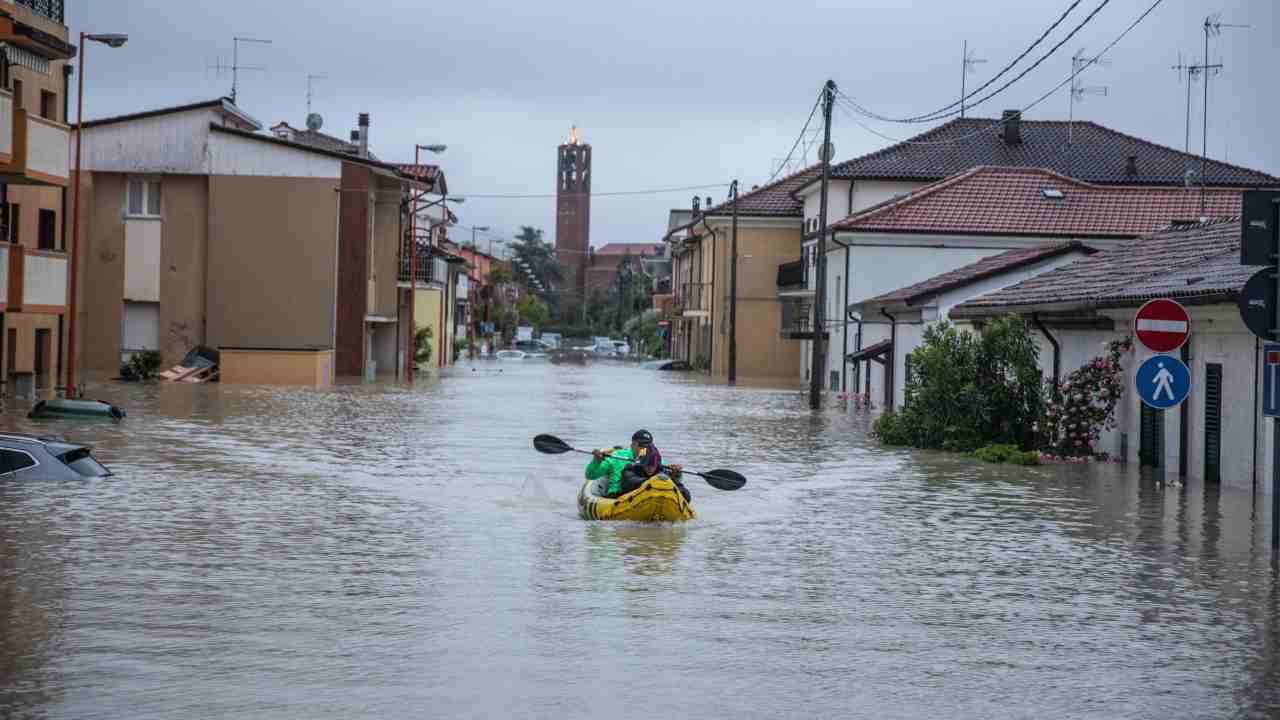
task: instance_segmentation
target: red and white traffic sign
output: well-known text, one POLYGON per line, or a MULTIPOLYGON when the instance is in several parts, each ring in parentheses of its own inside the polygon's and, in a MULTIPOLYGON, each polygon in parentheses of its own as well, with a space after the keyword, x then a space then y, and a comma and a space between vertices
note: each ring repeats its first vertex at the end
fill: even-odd
POLYGON ((1154 299, 1144 304, 1137 312, 1135 320, 1135 329, 1138 340, 1152 352, 1163 353, 1179 349, 1186 341, 1190 332, 1190 318, 1184 307, 1175 301, 1168 299, 1154 299))

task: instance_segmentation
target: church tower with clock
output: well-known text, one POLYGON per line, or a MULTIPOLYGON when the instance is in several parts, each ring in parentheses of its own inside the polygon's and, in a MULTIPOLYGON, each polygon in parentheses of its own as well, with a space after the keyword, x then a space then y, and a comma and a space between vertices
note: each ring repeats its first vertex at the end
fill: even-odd
POLYGON ((590 243, 589 237, 591 172, 591 145, 579 142, 576 127, 573 127, 568 143, 558 146, 557 179, 557 209, 555 246, 563 274, 563 284, 561 298, 561 314, 573 318, 577 309, 584 301, 586 269, 590 243))

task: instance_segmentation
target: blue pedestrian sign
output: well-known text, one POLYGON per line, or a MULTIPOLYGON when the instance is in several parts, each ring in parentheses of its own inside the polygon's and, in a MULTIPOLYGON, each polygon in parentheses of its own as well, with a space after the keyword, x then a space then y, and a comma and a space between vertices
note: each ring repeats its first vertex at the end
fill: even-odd
POLYGON ((1265 344, 1263 348, 1263 415, 1269 417, 1280 417, 1280 344, 1265 344))
POLYGON ((1135 388, 1138 395, 1144 403, 1153 408, 1162 410, 1178 406, 1185 400, 1190 390, 1191 382, 1189 370, 1181 360, 1173 356, 1160 354, 1150 358, 1139 366, 1135 376, 1135 388))

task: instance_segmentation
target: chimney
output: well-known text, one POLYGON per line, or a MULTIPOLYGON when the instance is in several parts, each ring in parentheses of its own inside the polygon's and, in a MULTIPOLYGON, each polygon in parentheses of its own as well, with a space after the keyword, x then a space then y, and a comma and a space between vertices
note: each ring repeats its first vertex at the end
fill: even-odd
POLYGON ((1129 155, 1126 159, 1125 173, 1127 177, 1136 177, 1138 174, 1137 159, 1137 155, 1129 155))
POLYGON ((359 141, 360 150, 359 153, 361 157, 368 158, 369 123, 369 113, 360 113, 358 119, 359 132, 360 136, 359 141))
POLYGON ((1021 144, 1022 140, 1020 129, 1020 120, 1021 112, 1017 110, 1005 110, 1002 114, 1002 137, 1005 143, 1009 145, 1016 145, 1021 144))

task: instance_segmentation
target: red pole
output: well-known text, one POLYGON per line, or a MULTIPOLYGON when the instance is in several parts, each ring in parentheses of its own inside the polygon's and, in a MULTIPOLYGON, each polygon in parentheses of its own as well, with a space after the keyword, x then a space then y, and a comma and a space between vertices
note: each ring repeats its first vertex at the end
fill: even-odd
MULTIPOLYGON (((449 287, 451 283, 451 273, 446 272, 441 298, 440 311, 440 351, 437 365, 441 368, 446 367, 445 353, 448 330, 446 326, 448 321, 447 306, 449 299, 449 287)), ((443 220, 441 226, 441 232, 438 242, 443 250, 443 242, 447 237, 447 231, 448 215, 446 197, 442 192, 441 204, 443 220)))
MULTIPOLYGON (((411 228, 411 237, 408 251, 410 255, 409 262, 409 306, 408 317, 409 321, 408 340, 406 351, 406 381, 412 383, 414 379, 414 366, 416 350, 416 330, 415 317, 416 295, 416 231, 417 201, 418 197, 415 193, 412 205, 411 228)), ((414 177, 417 178, 419 173, 419 148, 415 143, 415 154, 414 177)), ((413 193, 415 189, 411 187, 410 192, 413 193)))
POLYGON ((83 107, 85 39, 86 35, 83 31, 80 35, 79 50, 79 69, 77 111, 76 156, 73 219, 71 252, 68 259, 70 266, 69 270, 68 329, 67 339, 68 347, 65 394, 69 398, 76 398, 75 374, 77 301, 77 277, 78 249, 80 214, 80 195, 82 162, 81 157, 83 129, 82 125, 83 107))

